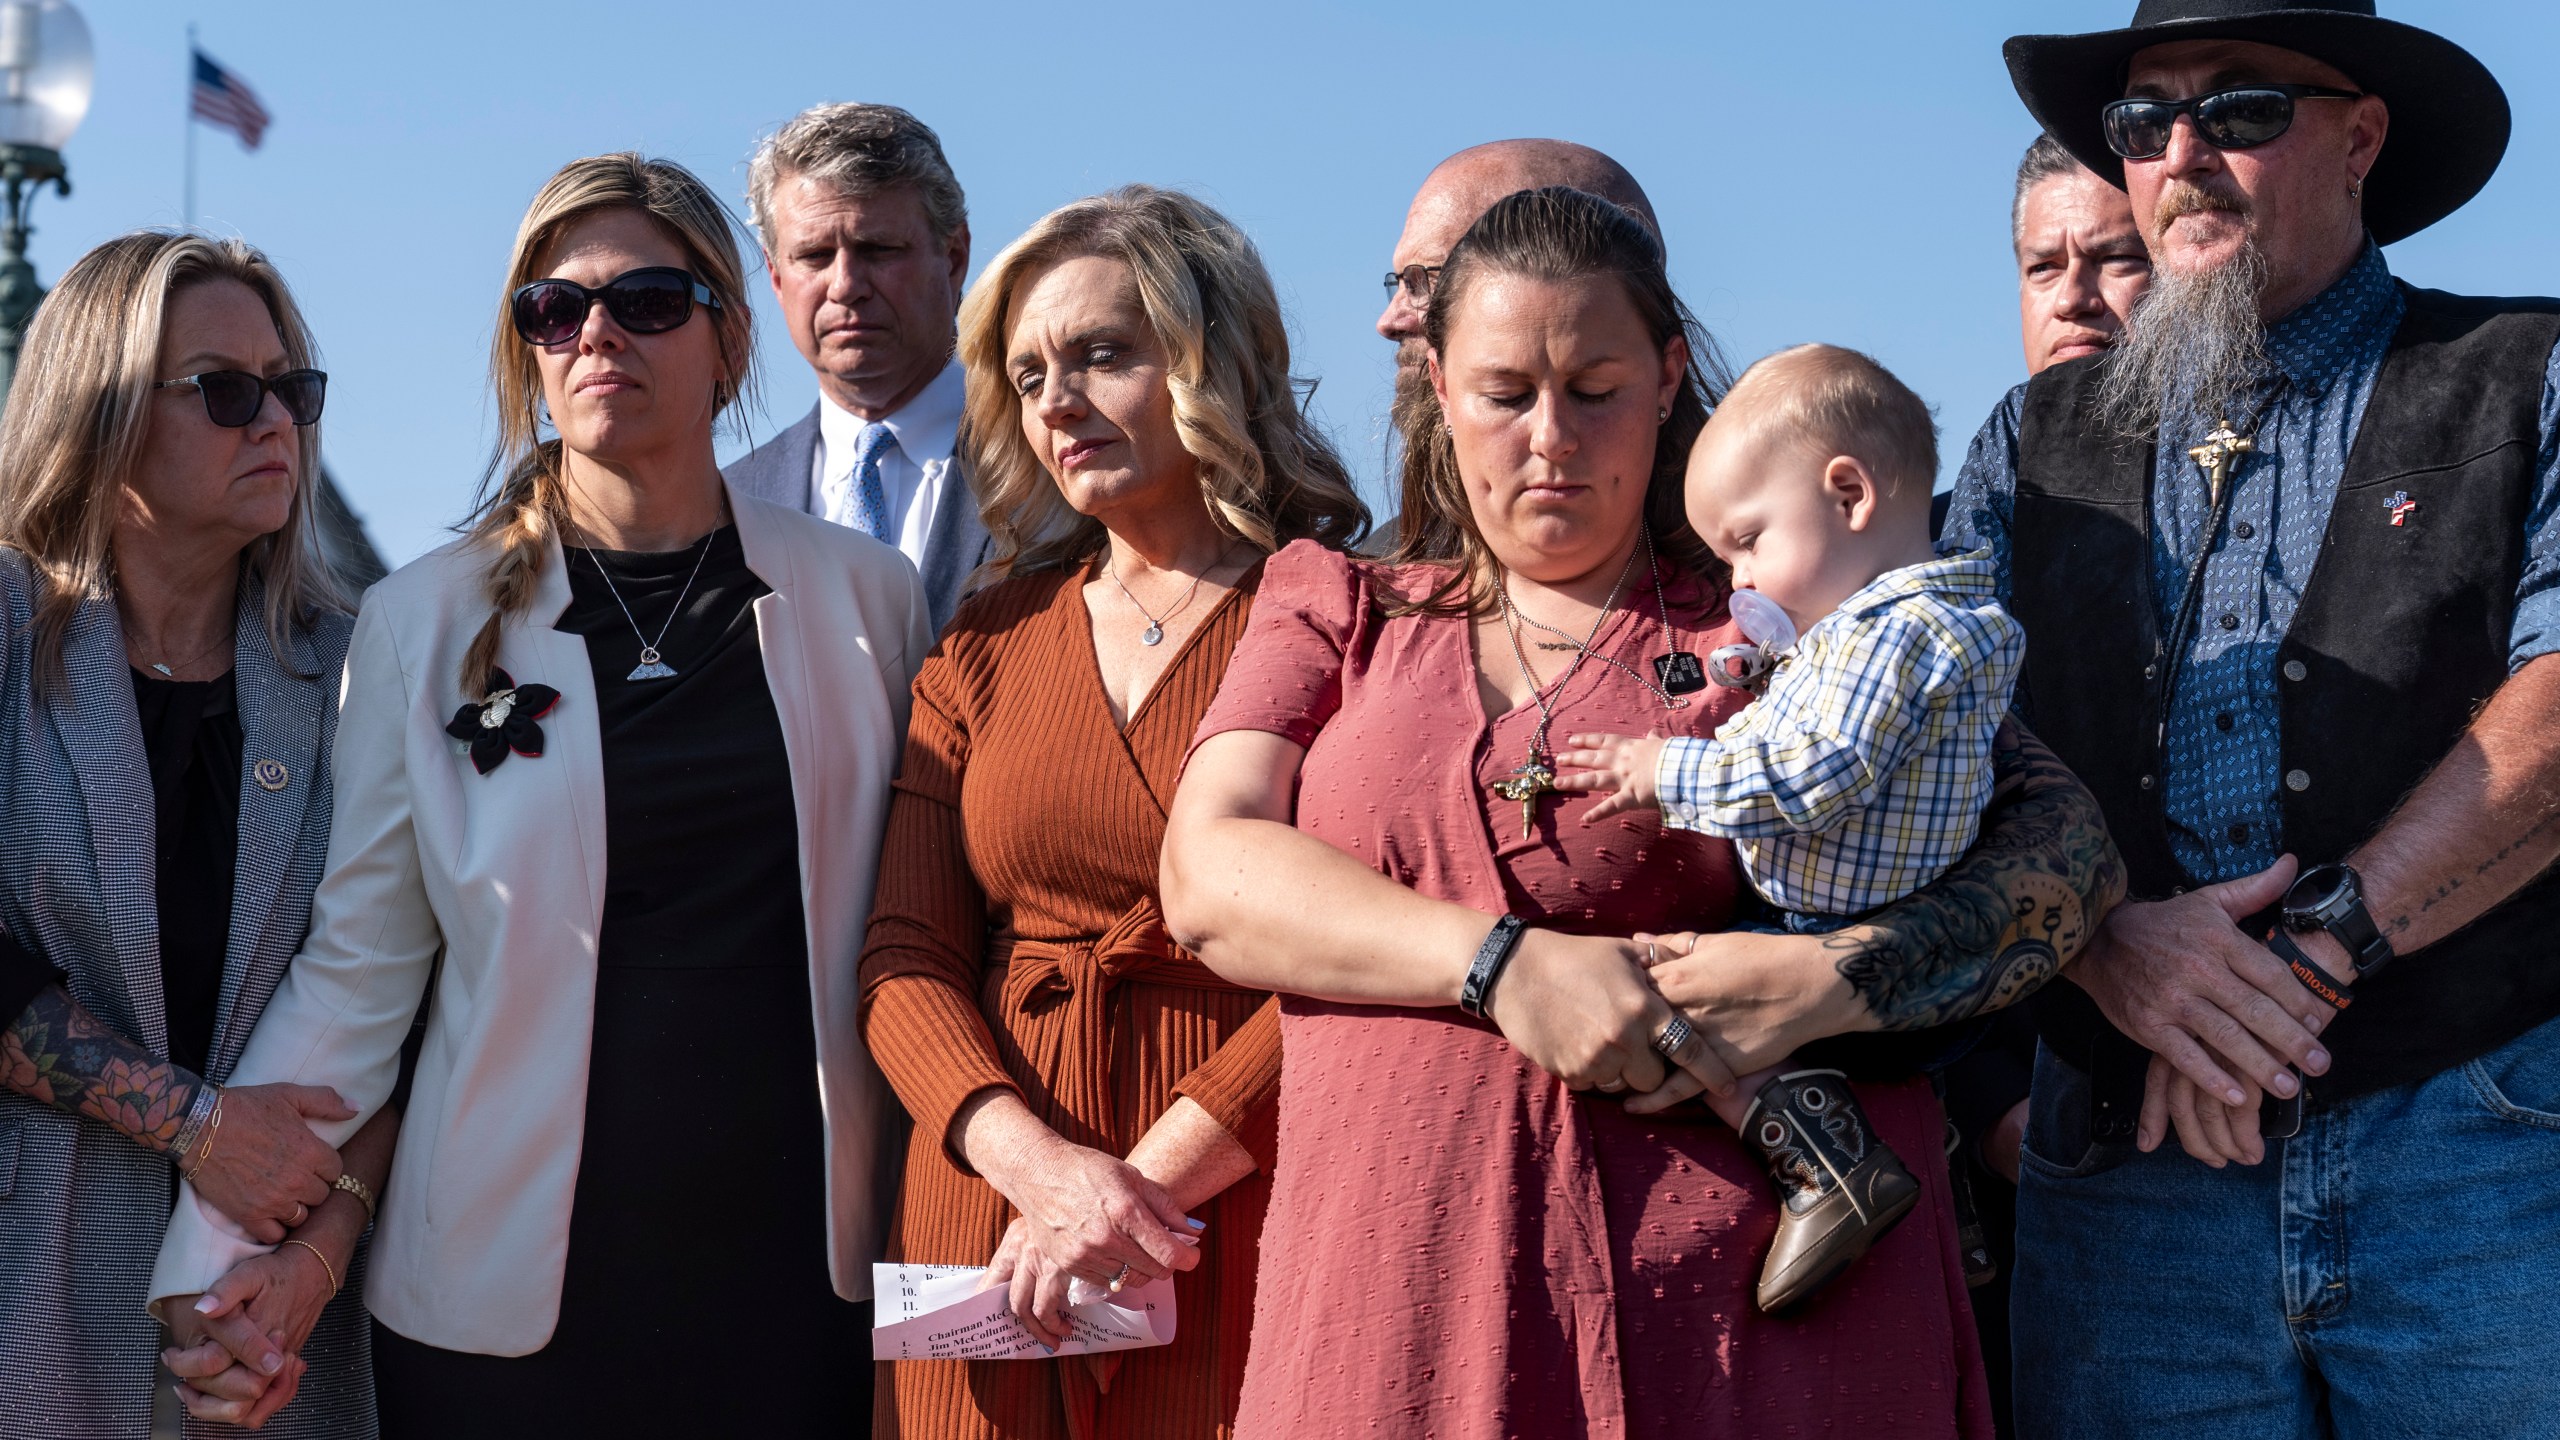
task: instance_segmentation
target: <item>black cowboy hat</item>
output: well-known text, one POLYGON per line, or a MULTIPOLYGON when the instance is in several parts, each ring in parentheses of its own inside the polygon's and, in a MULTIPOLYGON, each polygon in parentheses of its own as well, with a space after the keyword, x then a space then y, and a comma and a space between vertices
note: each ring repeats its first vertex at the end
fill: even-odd
POLYGON ((2129 28, 2078 35, 2028 35, 2009 38, 2002 47, 2017 93, 2049 134, 2098 175, 2122 189, 2124 164, 2105 143, 2101 107, 2122 97, 2130 58, 2150 46, 2197 39, 2247 40, 2295 51, 2334 67, 2388 105, 2389 136, 2365 184, 2364 218, 2376 241, 2387 244, 2423 229, 2466 203, 2489 181, 2508 143, 2512 121, 2506 95, 2490 71, 2470 53, 2434 33, 2376 16, 2374 0, 2141 0, 2129 28))

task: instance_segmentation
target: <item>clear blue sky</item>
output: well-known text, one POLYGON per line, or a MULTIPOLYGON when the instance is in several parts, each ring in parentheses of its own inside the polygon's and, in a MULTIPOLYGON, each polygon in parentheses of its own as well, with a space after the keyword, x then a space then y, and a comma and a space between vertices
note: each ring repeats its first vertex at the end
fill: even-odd
MULTIPOLYGON (((1939 407, 1949 465, 2020 369, 2006 223, 2009 175, 2032 131, 1997 53, 2008 33, 2121 25, 2134 0, 1791 0, 1787 3, 1372 5, 1030 4, 999 0, 888 4, 634 1, 609 9, 456 0, 431 6, 288 2, 196 8, 152 0, 82 0, 98 49, 97 99, 67 151, 76 192, 38 203, 33 258, 47 282, 84 249, 126 228, 181 219, 185 28, 257 89, 276 121, 256 154, 209 130, 199 135, 198 223, 266 247, 300 293, 333 377, 324 444, 331 464, 395 565, 439 544, 464 511, 486 455, 485 357, 508 245, 524 204, 545 175, 573 156, 632 146, 683 161, 734 200, 752 141, 809 103, 854 98, 907 105, 938 130, 968 194, 980 263, 1047 208, 1129 180, 1185 186, 1215 202, 1257 238, 1289 309, 1299 373, 1322 380, 1316 407, 1377 504, 1391 352, 1371 331, 1387 256, 1413 188, 1439 157, 1478 140, 1543 133, 1596 145, 1629 165, 1656 200, 1681 291, 1737 361, 1815 338, 1869 349, 1939 407)), ((2421 284, 2492 293, 2559 292, 2560 8, 2543 0, 2384 0, 2384 13, 2448 33, 2498 71, 2517 110, 2516 136, 2497 179, 2469 208, 2390 252, 2395 270, 2421 284)), ((806 411, 815 388, 759 295, 767 413, 748 418, 758 439, 806 411)))

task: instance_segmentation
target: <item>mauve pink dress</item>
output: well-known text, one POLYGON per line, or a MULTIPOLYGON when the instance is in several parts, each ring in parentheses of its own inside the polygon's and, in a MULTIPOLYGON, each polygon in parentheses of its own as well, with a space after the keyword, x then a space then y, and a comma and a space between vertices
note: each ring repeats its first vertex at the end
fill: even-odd
MULTIPOLYGON (((1785 1320, 1760 1315, 1750 1297, 1777 1218, 1766 1176, 1728 1128, 1695 1103, 1667 1117, 1630 1117, 1613 1098, 1572 1093, 1462 1011, 1333 1004, 1285 996, 1277 1163, 1237 1434, 1279 1440, 1342 1436, 1476 1440, 1702 1436, 1989 1437, 1987 1391, 1962 1277, 1942 1155, 1942 1112, 1924 1081, 1857 1087, 1877 1128, 1923 1179, 1927 1199, 1846 1277, 1785 1320)), ((1728 843, 1660 828, 1650 813, 1582 825, 1589 797, 1546 800, 1533 836, 1521 839, 1519 807, 1484 788, 1520 762, 1538 715, 1534 705, 1485 723, 1464 619, 1380 617, 1371 598, 1399 572, 1297 542, 1270 560, 1250 625, 1199 733, 1266 730, 1306 746, 1296 823, 1422 893, 1560 930, 1610 934, 1724 927, 1745 881, 1728 843)), ((1673 712, 1618 670, 1590 661, 1550 700, 1557 731, 1708 733, 1742 698, 1718 688, 1673 712)), ((1639 587, 1594 647, 1645 674, 1666 645, 1650 592, 1639 587)), ((1698 653, 1740 639, 1712 588, 1684 579, 1669 594, 1682 645, 1698 653)))

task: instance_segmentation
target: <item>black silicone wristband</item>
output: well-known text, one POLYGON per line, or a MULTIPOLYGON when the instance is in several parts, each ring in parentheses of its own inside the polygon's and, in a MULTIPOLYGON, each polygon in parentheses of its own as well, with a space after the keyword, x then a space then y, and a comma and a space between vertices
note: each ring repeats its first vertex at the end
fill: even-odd
POLYGON ((2342 1011, 2353 1003, 2352 986, 2340 982, 2321 967, 2281 928, 2268 935, 2267 946, 2287 967, 2300 984, 2334 1009, 2342 1011))
POLYGON ((1459 1005, 1467 1014, 1480 1018, 1485 1018, 1493 988, 1512 956, 1525 929, 1525 921, 1513 914, 1506 914, 1497 920, 1477 951, 1461 989, 1459 1005))

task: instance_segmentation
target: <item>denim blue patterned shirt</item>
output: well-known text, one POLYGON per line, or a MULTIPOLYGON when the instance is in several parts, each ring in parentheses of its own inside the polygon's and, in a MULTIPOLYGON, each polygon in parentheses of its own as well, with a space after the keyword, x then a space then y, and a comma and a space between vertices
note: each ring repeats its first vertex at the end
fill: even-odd
MULTIPOLYGON (((2164 733, 2163 800, 2173 854, 2188 873, 2209 884, 2265 869, 2282 853, 2280 700, 2276 658, 2317 559, 2355 435, 2404 306, 2379 249, 2370 243, 2347 273, 2319 296, 2269 327, 2267 349, 2273 371, 2257 398, 2274 394, 2253 434, 2255 448, 2235 468, 2228 523, 2202 574, 2203 600, 2164 733)), ((2560 647, 2560 348, 2546 364, 2540 412, 2540 446, 2510 644, 2510 670, 2560 647)), ((2013 389, 1975 438, 1954 489, 1941 546, 1949 553, 1989 547, 1997 560, 2006 603, 2023 384, 2013 389)), ((2209 516, 2208 487, 2188 448, 2201 443, 2209 422, 2168 426, 2160 437, 2151 493, 2152 587, 2160 633, 2167 634, 2209 516)), ((2246 413, 2227 417, 2245 430, 2246 413)))

